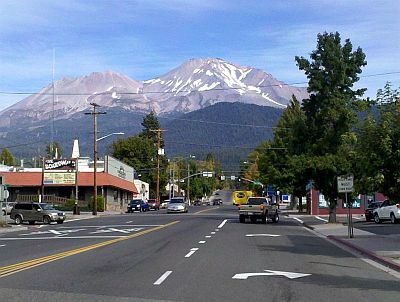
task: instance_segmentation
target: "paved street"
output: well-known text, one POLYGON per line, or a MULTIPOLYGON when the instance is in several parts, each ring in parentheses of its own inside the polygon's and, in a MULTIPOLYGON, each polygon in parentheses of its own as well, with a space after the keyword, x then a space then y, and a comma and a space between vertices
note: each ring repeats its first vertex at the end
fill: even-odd
POLYGON ((329 301, 399 301, 398 291, 399 279, 377 268, 347 252, 309 230, 293 218, 282 216, 279 224, 239 224, 235 207, 229 205, 218 207, 191 207, 188 214, 167 214, 163 211, 116 215, 69 222, 62 225, 34 226, 22 231, 0 234, 0 297, 6 301, 175 301, 319 301, 323 299, 329 301))

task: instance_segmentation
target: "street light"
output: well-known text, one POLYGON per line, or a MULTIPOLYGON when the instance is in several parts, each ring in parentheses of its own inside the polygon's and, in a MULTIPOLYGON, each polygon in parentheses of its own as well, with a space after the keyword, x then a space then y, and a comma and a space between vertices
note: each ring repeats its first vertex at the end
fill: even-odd
POLYGON ((100 141, 100 140, 104 139, 113 135, 123 135, 126 133, 122 132, 118 132, 114 133, 111 133, 102 137, 96 139, 96 141, 100 141))

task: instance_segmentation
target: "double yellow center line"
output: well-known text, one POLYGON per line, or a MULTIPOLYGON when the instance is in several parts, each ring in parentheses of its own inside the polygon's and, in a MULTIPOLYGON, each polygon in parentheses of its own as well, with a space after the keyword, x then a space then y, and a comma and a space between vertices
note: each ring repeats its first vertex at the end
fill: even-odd
POLYGON ((130 235, 114 239, 91 245, 80 248, 67 251, 39 258, 2 267, 0 267, 0 278, 25 270, 45 264, 54 261, 67 257, 78 254, 98 248, 113 244, 122 241, 137 237, 155 231, 171 226, 178 223, 180 221, 173 221, 173 222, 163 225, 152 228, 130 235))

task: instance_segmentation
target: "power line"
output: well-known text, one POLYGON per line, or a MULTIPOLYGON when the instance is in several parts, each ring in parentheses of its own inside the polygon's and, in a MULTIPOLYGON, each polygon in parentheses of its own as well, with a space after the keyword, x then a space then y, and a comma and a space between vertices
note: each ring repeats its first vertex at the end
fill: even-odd
MULTIPOLYGON (((119 95, 133 95, 156 94, 175 94, 197 92, 224 91, 235 90, 241 89, 245 87, 237 86, 239 87, 235 87, 217 88, 216 87, 206 90, 191 90, 169 91, 152 91, 122 92, 115 92, 119 95)), ((309 84, 307 80, 302 82, 282 83, 276 84, 250 86, 257 88, 265 88, 272 87, 289 86, 309 84)), ((46 93, 36 92, 32 92, 10 91, 0 91, 0 94, 7 95, 52 95, 52 93, 44 92, 46 93)), ((365 78, 382 76, 400 74, 400 71, 395 71, 391 72, 379 73, 367 75, 360 75, 359 78, 365 78)), ((90 96, 94 93, 67 93, 57 93, 58 96, 90 96)), ((113 94, 112 90, 108 94, 103 92, 95 95, 100 95, 113 94)))

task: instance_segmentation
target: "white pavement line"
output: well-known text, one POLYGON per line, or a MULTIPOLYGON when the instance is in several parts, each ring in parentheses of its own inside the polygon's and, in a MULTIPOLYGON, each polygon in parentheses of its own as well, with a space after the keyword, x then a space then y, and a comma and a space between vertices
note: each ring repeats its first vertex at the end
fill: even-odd
POLYGON ((216 233, 217 232, 221 229, 215 229, 216 233))
POLYGON ((0 246, 1 247, 3 247, 7 245, 3 244, 1 245, 0 246))
POLYGON ((211 238, 213 236, 208 235, 206 236, 204 237, 206 238, 211 238))
POLYGON ((227 219, 223 220, 223 221, 218 227, 219 229, 223 227, 227 221, 227 219))
POLYGON ((0 241, 7 241, 26 240, 48 240, 67 239, 107 239, 118 238, 127 237, 125 236, 84 236, 68 237, 64 237, 57 236, 53 237, 38 237, 12 238, 0 238, 0 241))
POLYGON ((216 232, 211 232, 212 235, 216 234, 216 232))
POLYGON ((303 223, 305 222, 300 219, 296 217, 290 217, 293 219, 301 223, 301 224, 305 224, 303 223))
POLYGON ((206 241, 200 241, 197 243, 202 244, 206 243, 206 241))
POLYGON ((59 227, 59 229, 63 229, 80 228, 100 228, 104 229, 105 228, 122 227, 132 226, 133 227, 157 227, 162 225, 99 225, 93 226, 93 225, 91 226, 83 226, 65 227, 59 227))
POLYGON ((165 280, 172 272, 173 271, 166 271, 157 281, 152 284, 157 285, 158 285, 162 284, 165 280))
POLYGON ((272 234, 247 234, 246 237, 279 237, 282 235, 272 234))
POLYGON ((128 221, 125 223, 132 223, 134 221, 128 221))
POLYGON ((129 231, 112 228, 109 228, 109 230, 116 232, 121 232, 122 233, 129 234, 129 231))
POLYGON ((328 222, 328 220, 320 217, 318 216, 313 216, 317 219, 325 222, 328 222))
POLYGON ((184 256, 186 257, 184 258, 188 258, 195 253, 198 249, 199 248, 192 248, 188 254, 184 256))
POLYGON ((48 232, 49 232, 56 235, 62 235, 62 233, 55 230, 48 230, 48 232))

